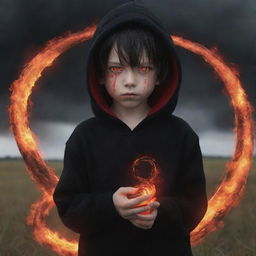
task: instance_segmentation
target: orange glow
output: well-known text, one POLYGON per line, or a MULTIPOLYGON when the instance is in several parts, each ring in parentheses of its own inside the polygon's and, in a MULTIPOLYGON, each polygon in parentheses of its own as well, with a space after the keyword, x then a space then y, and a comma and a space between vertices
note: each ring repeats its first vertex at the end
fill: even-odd
MULTIPOLYGON (((25 163, 27 172, 35 183, 42 194, 40 199, 31 205, 30 215, 27 218, 27 223, 33 227, 33 233, 37 242, 46 246, 60 255, 73 256, 77 255, 78 245, 78 241, 74 240, 70 241, 61 236, 58 231, 53 231, 47 226, 46 219, 54 204, 52 199, 52 195, 58 179, 54 172, 45 162, 42 158, 43 153, 39 149, 40 142, 30 128, 28 118, 29 114, 28 103, 32 90, 45 68, 51 66, 55 59, 68 49, 91 38, 96 30, 96 24, 92 24, 80 32, 74 33, 67 33, 61 37, 55 38, 47 43, 43 49, 25 65, 18 79, 13 82, 10 89, 11 93, 9 111, 10 129, 14 136, 21 154, 25 163)), ((226 86, 235 115, 234 132, 236 136, 236 146, 234 155, 231 161, 226 164, 226 176, 217 188, 215 193, 209 201, 209 207, 203 219, 191 234, 192 246, 202 241, 207 235, 223 225, 223 219, 233 207, 237 206, 243 194, 247 178, 251 165, 253 149, 253 137, 254 125, 252 117, 253 110, 248 100, 245 92, 239 79, 237 70, 228 66, 217 52, 216 49, 210 50, 201 45, 177 36, 172 36, 175 44, 201 56, 214 70, 226 86)), ((148 193, 147 189, 143 188, 141 193, 148 193)), ((156 188, 151 188, 151 193, 156 188)))
MULTIPOLYGON (((131 173, 135 180, 139 181, 139 183, 134 187, 139 188, 137 192, 132 194, 128 194, 128 198, 132 198, 144 195, 148 195, 151 194, 151 195, 148 199, 141 203, 135 206, 138 207, 143 206, 148 204, 157 200, 156 195, 156 188, 155 184, 154 184, 159 173, 158 167, 155 159, 149 156, 144 155, 139 157, 133 162, 131 169, 131 173)), ((150 209, 152 210, 145 211, 140 213, 141 215, 145 215, 150 213, 154 210, 150 209)))
POLYGON ((222 220, 228 213, 231 209, 239 204, 245 188, 246 182, 251 165, 253 155, 255 122, 252 117, 253 108, 249 102, 247 96, 239 79, 239 72, 235 69, 228 66, 223 59, 223 57, 218 53, 216 48, 210 50, 201 45, 177 36, 172 36, 175 45, 182 47, 202 57, 214 70, 225 85, 228 93, 231 99, 231 104, 234 110, 235 116, 235 127, 233 130, 236 136, 236 146, 234 155, 231 161, 226 164, 226 174, 220 185, 216 188, 216 192, 208 202, 208 209, 204 217, 197 227, 191 232, 191 244, 195 245, 202 241, 206 235, 212 232, 225 223, 222 220))

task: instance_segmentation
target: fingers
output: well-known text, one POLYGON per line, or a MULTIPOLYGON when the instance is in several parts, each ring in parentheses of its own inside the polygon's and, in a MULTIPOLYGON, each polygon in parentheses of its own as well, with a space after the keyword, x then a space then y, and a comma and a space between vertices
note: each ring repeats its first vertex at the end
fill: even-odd
POLYGON ((114 196, 113 200, 117 210, 122 217, 131 221, 131 220, 135 220, 139 221, 140 220, 149 222, 155 219, 157 212, 158 211, 153 211, 148 214, 148 211, 159 207, 160 203, 156 201, 152 202, 148 205, 139 206, 140 204, 148 199, 153 196, 151 194, 139 196, 139 197, 129 199, 127 198, 127 194, 133 194, 137 192, 138 188, 130 187, 120 187, 114 195, 114 196), (140 215, 140 213, 144 213, 143 212, 147 215, 140 215))
POLYGON ((156 201, 150 204, 151 206, 152 204, 151 208, 149 205, 147 206, 140 207, 133 209, 131 209, 128 213, 128 219, 137 219, 144 220, 148 221, 153 220, 156 218, 158 212, 156 208, 158 208, 160 205, 160 203, 156 201), (151 209, 153 211, 148 214, 142 215, 140 213, 150 210, 151 209))
MULTIPOLYGON (((155 209, 159 207, 160 205, 161 204, 157 201, 155 201, 153 202, 148 205, 134 208, 128 209, 127 214, 129 216, 134 215, 138 216, 138 214, 149 210, 151 209, 155 209)), ((145 215, 139 215, 142 216, 149 216, 149 214, 145 215)))
POLYGON ((139 204, 143 202, 153 196, 150 194, 144 195, 137 197, 129 199, 127 198, 127 194, 136 194, 136 193, 139 189, 140 188, 130 187, 120 187, 119 190, 120 195, 122 196, 122 200, 124 200, 123 208, 125 209, 134 207, 139 204))
POLYGON ((143 206, 141 207, 135 208, 127 210, 127 213, 126 213, 128 218, 131 219, 137 216, 137 214, 142 213, 140 212, 144 212, 150 210, 150 207, 148 206, 143 206))
POLYGON ((152 194, 147 194, 149 195, 142 195, 142 196, 130 199, 128 199, 126 204, 126 208, 131 208, 143 202, 152 196, 150 195, 152 194))
POLYGON ((151 203, 148 205, 152 208, 158 208, 160 205, 161 204, 157 201, 155 201, 151 203))
POLYGON ((129 193, 136 193, 137 192, 139 188, 133 187, 120 187, 119 190, 120 188, 120 193, 124 195, 128 194, 129 193))
POLYGON ((154 221, 156 217, 158 212, 157 209, 154 209, 150 214, 144 215, 137 214, 135 218, 136 219, 144 221, 154 221))
POLYGON ((153 225, 156 217, 157 215, 157 209, 154 209, 150 214, 146 215, 137 215, 137 217, 130 220, 130 222, 135 226, 144 229, 148 229, 152 228, 153 225))
MULTIPOLYGON (((158 213, 157 209, 160 205, 161 204, 157 201, 154 201, 148 205, 148 209, 154 209, 149 214, 143 215, 142 215, 138 213, 130 216, 130 222, 135 226, 139 228, 145 229, 149 229, 152 228, 153 225, 158 213)), ((136 209, 133 209, 133 211, 137 211, 138 210, 141 212, 147 211, 147 207, 140 207, 136 209)))
POLYGON ((120 187, 118 191, 118 195, 124 200, 126 201, 126 205, 128 202, 128 207, 130 207, 144 201, 145 200, 151 196, 150 194, 148 195, 137 196, 136 193, 138 192, 139 188, 131 187, 120 187), (128 195, 134 195, 134 198, 128 198, 128 195), (143 198, 144 197, 146 198, 143 198))

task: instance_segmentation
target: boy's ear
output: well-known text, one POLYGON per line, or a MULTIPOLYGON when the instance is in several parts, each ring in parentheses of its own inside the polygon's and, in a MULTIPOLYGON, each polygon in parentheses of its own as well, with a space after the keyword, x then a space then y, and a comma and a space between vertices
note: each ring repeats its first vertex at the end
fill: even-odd
POLYGON ((155 84, 155 85, 159 85, 160 83, 158 79, 155 84))

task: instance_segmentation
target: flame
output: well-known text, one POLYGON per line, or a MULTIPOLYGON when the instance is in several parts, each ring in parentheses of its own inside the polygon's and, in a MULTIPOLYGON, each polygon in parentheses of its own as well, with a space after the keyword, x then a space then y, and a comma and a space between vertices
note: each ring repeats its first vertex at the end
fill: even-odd
POLYGON ((52 230, 47 226, 46 219, 50 211, 54 205, 52 197, 53 193, 58 181, 58 178, 53 171, 45 162, 41 157, 42 153, 39 150, 39 142, 36 136, 29 128, 28 115, 28 100, 36 81, 40 78, 42 73, 45 68, 51 66, 54 60, 65 51, 74 46, 91 38, 96 30, 96 24, 92 25, 77 33, 67 33, 63 36, 50 40, 42 50, 29 62, 25 66, 17 80, 13 82, 10 89, 12 93, 10 98, 11 102, 9 109, 10 128, 14 135, 19 149, 24 159, 27 171, 32 179, 36 184, 38 188, 42 193, 41 198, 31 206, 30 214, 27 218, 27 224, 32 225, 34 236, 37 242, 46 246, 61 255, 73 256, 77 255, 78 247, 78 240, 68 240, 62 237, 59 233, 52 230))
POLYGON ((249 102, 247 96, 239 79, 239 73, 237 69, 228 66, 218 52, 217 47, 210 50, 198 43, 193 42, 177 36, 172 36, 175 45, 182 47, 200 56, 213 68, 217 75, 225 85, 228 93, 231 99, 231 104, 235 113, 235 127, 233 130, 236 136, 236 146, 234 155, 231 160, 226 165, 226 174, 220 185, 216 189, 215 193, 209 201, 208 204, 208 209, 204 217, 197 227, 191 232, 191 244, 195 245, 202 241, 206 235, 216 230, 219 226, 221 227, 225 224, 222 220, 232 208, 238 205, 244 192, 245 187, 253 156, 254 136, 255 124, 252 117, 253 108, 249 102))
MULTIPOLYGON (((131 173, 135 180, 139 181, 138 185, 133 186, 139 189, 134 193, 130 194, 127 195, 128 198, 132 198, 144 195, 151 195, 149 198, 135 206, 134 208, 143 206, 148 205, 148 204, 157 200, 156 195, 156 185, 154 184, 159 173, 160 172, 155 159, 149 156, 145 155, 138 157, 132 164, 131 169, 131 173), (146 168, 143 168, 144 163, 147 163, 148 167, 146 169, 147 175, 146 177, 141 176, 139 172, 146 168)), ((145 215, 150 214, 153 210, 151 209, 147 211, 145 211, 140 213, 141 215, 145 215)))
MULTIPOLYGON (((33 233, 37 242, 46 246, 61 255, 72 256, 77 255, 78 245, 78 240, 68 240, 64 238, 56 231, 51 230, 47 225, 46 219, 50 211, 54 205, 52 195, 58 179, 54 172, 45 162, 42 158, 43 153, 39 149, 40 142, 30 128, 28 118, 29 114, 28 105, 28 101, 36 82, 40 77, 46 67, 50 67, 56 58, 71 47, 88 40, 92 37, 96 29, 96 24, 93 23, 80 32, 74 33, 69 32, 62 36, 50 40, 40 52, 25 65, 18 79, 11 84, 10 91, 11 91, 9 111, 10 129, 14 136, 26 166, 26 170, 41 192, 41 198, 32 204, 29 216, 27 218, 27 223, 33 227, 33 233)), ((199 55, 208 63, 210 64, 225 85, 231 100, 231 103, 235 113, 235 127, 233 131, 236 135, 236 146, 234 155, 232 159, 226 166, 226 175, 224 179, 216 189, 215 193, 209 201, 209 207, 203 219, 191 234, 191 240, 193 245, 202 241, 206 235, 216 230, 219 226, 223 226, 223 218, 233 207, 237 206, 243 194, 247 178, 251 165, 253 149, 253 135, 254 125, 252 117, 253 110, 242 87, 237 70, 228 66, 224 61, 216 49, 210 50, 201 45, 177 36, 172 36, 175 44, 199 55)))

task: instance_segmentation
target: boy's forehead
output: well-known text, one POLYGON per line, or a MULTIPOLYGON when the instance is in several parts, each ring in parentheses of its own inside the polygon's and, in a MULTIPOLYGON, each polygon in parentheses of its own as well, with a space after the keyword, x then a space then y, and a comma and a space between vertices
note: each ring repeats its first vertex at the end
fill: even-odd
MULTIPOLYGON (((119 56, 118 55, 116 46, 114 45, 111 50, 109 55, 108 64, 120 64, 119 56)), ((147 56, 146 53, 145 48, 143 51, 142 57, 140 61, 140 63, 146 64, 150 64, 147 56)))

